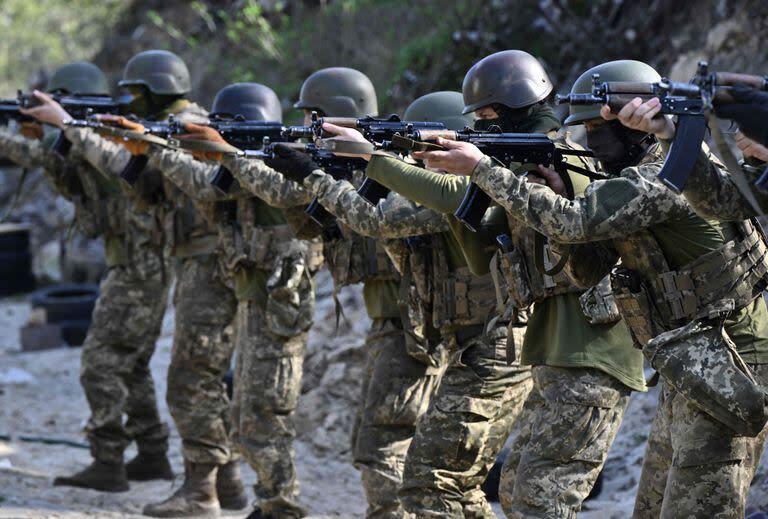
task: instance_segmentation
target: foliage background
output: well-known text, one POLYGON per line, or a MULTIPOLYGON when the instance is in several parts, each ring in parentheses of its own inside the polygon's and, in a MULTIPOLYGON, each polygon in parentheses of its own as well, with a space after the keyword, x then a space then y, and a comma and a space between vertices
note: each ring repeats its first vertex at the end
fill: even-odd
POLYGON ((716 67, 765 72, 767 58, 758 36, 768 31, 768 2, 761 0, 482 0, 419 0, 209 0, 0 0, 0 94, 11 95, 20 87, 43 83, 47 74, 58 65, 78 59, 93 59, 116 82, 128 57, 142 50, 159 47, 177 52, 187 61, 193 76, 194 98, 208 106, 219 88, 236 81, 257 81, 272 87, 282 99, 288 119, 299 117, 291 108, 305 77, 318 68, 342 65, 358 68, 370 76, 377 88, 382 113, 399 112, 416 96, 439 89, 460 90, 464 73, 478 59, 499 49, 522 48, 542 59, 560 91, 589 66, 608 59, 633 58, 648 61, 664 73, 686 76, 699 58, 709 58, 716 67))

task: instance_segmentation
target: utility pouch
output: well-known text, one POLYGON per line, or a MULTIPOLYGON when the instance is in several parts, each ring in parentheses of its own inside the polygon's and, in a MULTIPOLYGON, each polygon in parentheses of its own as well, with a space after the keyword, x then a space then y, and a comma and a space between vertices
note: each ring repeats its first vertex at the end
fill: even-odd
POLYGON ((712 325, 702 321, 694 321, 687 325, 661 334, 649 342, 643 349, 643 354, 652 366, 668 384, 703 411, 740 435, 755 437, 760 433, 768 421, 768 409, 765 392, 757 382, 750 368, 746 365, 720 323, 712 325))
POLYGON ((589 323, 594 325, 603 324, 608 324, 618 322, 621 318, 612 290, 610 276, 606 276, 596 285, 590 288, 579 297, 580 305, 583 313, 589 323))
POLYGON ((511 303, 517 308, 526 308, 534 302, 534 296, 528 272, 524 255, 518 247, 513 246, 499 251, 500 256, 499 261, 501 265, 503 273, 506 279, 508 292, 511 303))
POLYGON ((651 318, 652 306, 650 295, 637 273, 624 267, 620 266, 615 268, 610 275, 614 301, 621 316, 629 328, 636 347, 642 349, 657 333, 657 327, 651 318))

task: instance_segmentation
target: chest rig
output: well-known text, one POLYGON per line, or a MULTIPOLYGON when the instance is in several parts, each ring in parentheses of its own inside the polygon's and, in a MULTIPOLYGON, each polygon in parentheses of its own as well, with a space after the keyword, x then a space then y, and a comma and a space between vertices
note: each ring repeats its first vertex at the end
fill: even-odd
POLYGON ((721 317, 732 311, 744 308, 760 295, 768 283, 768 251, 765 238, 757 222, 747 221, 735 223, 736 236, 717 249, 701 256, 676 270, 671 269, 656 238, 648 229, 614 241, 614 246, 621 255, 623 264, 612 271, 611 280, 615 300, 622 315, 629 327, 637 345, 642 347, 653 337, 696 320, 721 317))

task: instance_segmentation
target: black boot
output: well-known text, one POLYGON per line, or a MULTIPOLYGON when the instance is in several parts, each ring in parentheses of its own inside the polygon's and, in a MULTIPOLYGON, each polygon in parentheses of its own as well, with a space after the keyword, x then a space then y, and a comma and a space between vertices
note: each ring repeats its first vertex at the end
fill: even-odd
POLYGON ((248 501, 241 478, 240 468, 237 461, 232 461, 219 467, 217 475, 216 486, 218 498, 222 509, 231 510, 241 510, 247 507, 248 501))
POLYGON ((125 465, 128 480, 135 481, 144 481, 160 479, 165 480, 172 480, 174 476, 171 466, 166 454, 147 454, 140 452, 125 465))
POLYGON ((83 470, 70 476, 61 476, 54 479, 53 486, 70 486, 98 490, 108 492, 124 492, 129 490, 129 486, 126 474, 126 468, 123 463, 111 464, 95 460, 93 463, 83 470))

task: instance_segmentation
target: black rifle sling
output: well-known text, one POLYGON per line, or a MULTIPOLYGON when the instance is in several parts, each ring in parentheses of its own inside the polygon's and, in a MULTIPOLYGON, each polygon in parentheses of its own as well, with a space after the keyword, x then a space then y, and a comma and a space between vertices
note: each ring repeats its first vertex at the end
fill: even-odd
MULTIPOLYGON (((545 262, 545 248, 548 243, 548 238, 541 233, 537 231, 535 235, 534 244, 534 260, 536 268, 541 274, 549 276, 554 276, 561 272, 565 267, 570 255, 570 245, 566 246, 564 251, 558 262, 552 268, 547 269, 545 262)), ((569 199, 573 199, 574 195, 574 188, 571 180, 568 174, 568 170, 572 168, 570 166, 566 161, 561 161, 554 165, 554 169, 559 173, 565 185, 567 194, 569 199)), ((575 166, 573 168, 582 169, 575 166)))

